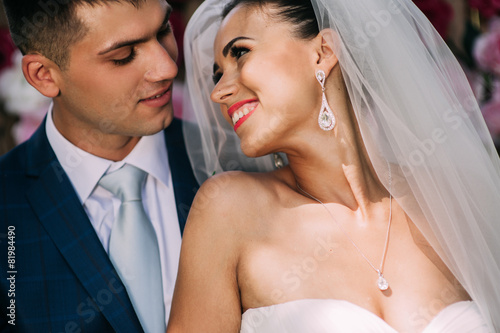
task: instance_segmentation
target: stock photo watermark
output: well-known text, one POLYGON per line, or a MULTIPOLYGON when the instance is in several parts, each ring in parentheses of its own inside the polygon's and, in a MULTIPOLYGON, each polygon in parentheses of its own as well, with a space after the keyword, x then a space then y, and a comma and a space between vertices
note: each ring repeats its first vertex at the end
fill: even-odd
POLYGON ((355 39, 354 37, 356 43, 359 47, 363 48, 368 46, 370 42, 370 38, 375 38, 381 33, 382 29, 387 28, 390 24, 393 18, 393 15, 397 15, 401 14, 401 10, 397 4, 391 1, 387 9, 383 9, 378 11, 372 11, 371 15, 374 19, 369 21, 364 25, 363 29, 357 29, 355 39))
POLYGON ((8 303, 7 310, 8 324, 15 326, 16 324, 16 278, 17 274, 16 257, 16 239, 15 226, 8 226, 7 233, 7 274, 8 288, 7 293, 8 303))

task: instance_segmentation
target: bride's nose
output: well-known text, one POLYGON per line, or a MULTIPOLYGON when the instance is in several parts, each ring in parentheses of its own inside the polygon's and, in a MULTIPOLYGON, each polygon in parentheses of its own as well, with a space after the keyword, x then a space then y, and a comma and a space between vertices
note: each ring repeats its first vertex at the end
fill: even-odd
POLYGON ((221 77, 221 78, 214 88, 211 94, 211 100, 216 103, 224 103, 226 99, 232 96, 237 93, 238 87, 236 75, 231 76, 226 74, 221 77))

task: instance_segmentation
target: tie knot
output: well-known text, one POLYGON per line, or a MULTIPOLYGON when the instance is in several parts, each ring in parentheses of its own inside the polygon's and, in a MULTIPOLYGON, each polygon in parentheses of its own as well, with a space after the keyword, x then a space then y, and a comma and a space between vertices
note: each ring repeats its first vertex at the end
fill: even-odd
POLYGON ((99 182, 99 185, 111 192, 123 202, 130 201, 141 201, 141 195, 142 185, 146 178, 147 174, 146 172, 129 164, 125 164, 122 168, 107 175, 103 176, 99 182))

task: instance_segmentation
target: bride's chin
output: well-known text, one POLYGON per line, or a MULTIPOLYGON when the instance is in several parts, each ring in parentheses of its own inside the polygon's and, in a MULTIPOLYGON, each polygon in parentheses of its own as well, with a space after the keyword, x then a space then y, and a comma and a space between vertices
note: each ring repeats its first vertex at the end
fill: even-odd
POLYGON ((253 144, 241 142, 240 145, 242 151, 246 156, 251 158, 255 158, 263 156, 270 154, 270 150, 266 149, 264 149, 264 147, 253 144))
POLYGON ((248 131, 248 129, 243 133, 239 133, 240 145, 241 150, 247 157, 254 158, 268 155, 276 151, 281 151, 280 149, 283 143, 281 139, 282 135, 276 131, 274 131, 267 129, 262 130, 260 126, 258 130, 248 131))
POLYGON ((241 145, 241 149, 245 156, 249 157, 250 158, 254 158, 258 157, 263 156, 257 152, 257 150, 250 148, 251 147, 241 145))

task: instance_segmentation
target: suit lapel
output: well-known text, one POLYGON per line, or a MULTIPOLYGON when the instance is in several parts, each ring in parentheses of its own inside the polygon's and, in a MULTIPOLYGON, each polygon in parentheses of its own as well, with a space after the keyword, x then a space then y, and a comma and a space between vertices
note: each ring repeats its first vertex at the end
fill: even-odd
POLYGON ((181 234, 183 233, 184 228, 189 211, 196 192, 198 190, 199 186, 195 179, 189 159, 186 150, 183 135, 182 122, 175 118, 165 131, 165 135, 169 162, 174 188, 174 192, 181 234))
POLYGON ((109 304, 104 305, 101 311, 116 331, 121 332, 132 331, 142 331, 141 327, 124 287, 120 280, 98 238, 67 176, 63 170, 48 142, 45 132, 45 121, 28 143, 28 175, 38 178, 27 193, 27 198, 39 220, 47 232, 77 278, 86 290, 92 299, 96 300, 101 297, 103 292, 112 292, 113 296, 109 304))

